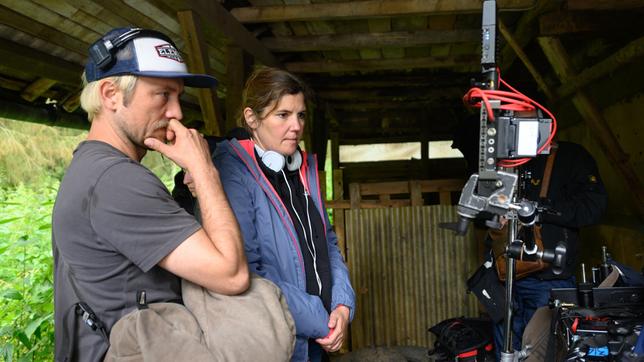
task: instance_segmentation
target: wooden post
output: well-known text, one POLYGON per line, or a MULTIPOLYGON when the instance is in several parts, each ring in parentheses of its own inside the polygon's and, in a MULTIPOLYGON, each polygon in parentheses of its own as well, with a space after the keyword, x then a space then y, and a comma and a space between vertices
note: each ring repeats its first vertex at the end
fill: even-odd
POLYGON ((226 107, 226 115, 224 132, 227 132, 236 127, 243 126, 240 111, 242 97, 242 93, 246 76, 245 58, 244 51, 239 47, 231 45, 227 47, 226 67, 227 83, 226 87, 227 89, 225 101, 226 107))
MULTIPOLYGON (((623 150, 612 131, 603 117, 601 111, 590 99, 585 92, 578 90, 573 97, 573 103, 580 114, 592 131, 593 135, 617 172, 620 173, 626 184, 627 189, 633 194, 633 206, 640 220, 644 220, 644 192, 640 181, 632 166, 628 162, 628 156, 623 150)), ((563 85, 568 80, 576 76, 568 56, 559 39, 542 37, 538 39, 540 45, 560 80, 563 85)))
POLYGON ((421 206, 425 203, 424 202, 422 195, 421 185, 419 181, 417 180, 411 180, 409 182, 410 196, 410 200, 411 206, 421 206))
POLYGON ((349 186, 350 200, 352 209, 359 209, 360 207, 361 199, 360 188, 360 184, 358 183, 351 183, 349 186))
MULTIPOLYGON (((190 70, 196 73, 211 74, 207 53, 207 49, 201 31, 199 20, 192 10, 177 11, 177 17, 180 23, 182 32, 182 37, 185 39, 186 45, 190 50, 190 70)), ((220 107, 215 88, 211 89, 204 89, 199 89, 199 99, 205 128, 204 132, 208 135, 223 135, 223 122, 220 107)))
POLYGON ((337 132, 332 132, 331 135, 331 157, 332 169, 337 170, 335 169, 339 169, 339 137, 339 133, 337 132))
POLYGON ((449 191, 440 191, 439 194, 439 204, 442 205, 451 205, 451 192, 449 191))
MULTIPOLYGON (((347 252, 348 252, 345 240, 345 226, 344 209, 333 209, 333 215, 334 229, 338 239, 338 246, 346 261, 347 259, 347 252)), ((341 200, 344 198, 343 185, 343 173, 341 169, 334 169, 332 174, 333 184, 333 200, 341 200)))

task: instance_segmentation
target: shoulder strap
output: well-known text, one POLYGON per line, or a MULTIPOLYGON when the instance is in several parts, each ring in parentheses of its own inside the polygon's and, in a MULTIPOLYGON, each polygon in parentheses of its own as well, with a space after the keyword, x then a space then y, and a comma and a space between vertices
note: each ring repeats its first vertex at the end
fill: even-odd
MULTIPOLYGON (((83 299, 75 282, 75 275, 71 267, 63 257, 58 249, 58 254, 60 255, 65 273, 70 283, 77 301, 73 306, 75 315, 81 316, 84 323, 94 331, 96 331, 101 334, 105 341, 109 345, 109 337, 106 328, 104 324, 88 304, 83 301, 83 299)), ((74 352, 70 350, 70 352, 74 352)))
POLYGON ((551 152, 547 159, 543 177, 542 181, 542 185, 540 190, 539 197, 543 199, 547 197, 553 166, 557 151, 558 145, 554 144, 551 148, 551 152))

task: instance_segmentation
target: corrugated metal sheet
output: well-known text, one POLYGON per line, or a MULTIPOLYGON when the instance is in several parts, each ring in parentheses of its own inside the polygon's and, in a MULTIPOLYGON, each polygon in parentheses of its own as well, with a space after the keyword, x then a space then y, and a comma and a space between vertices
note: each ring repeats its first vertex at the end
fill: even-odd
POLYGON ((466 293, 466 280, 477 267, 475 243, 471 232, 465 237, 456 237, 453 232, 438 228, 438 222, 454 222, 457 218, 454 206, 431 206, 347 210, 345 216, 347 257, 352 283, 356 291, 357 299, 356 315, 351 327, 352 350, 372 346, 432 346, 434 339, 427 331, 429 327, 447 318, 462 316, 476 316, 477 306, 475 297, 466 293))

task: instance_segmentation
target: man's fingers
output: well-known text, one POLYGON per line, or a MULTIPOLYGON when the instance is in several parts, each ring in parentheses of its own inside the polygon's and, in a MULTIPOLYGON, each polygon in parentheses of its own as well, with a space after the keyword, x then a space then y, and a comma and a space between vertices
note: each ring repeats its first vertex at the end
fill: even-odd
POLYGON ((157 139, 153 138, 147 138, 143 141, 145 145, 152 150, 157 151, 163 154, 165 154, 164 150, 165 151, 166 151, 168 146, 162 142, 157 139))

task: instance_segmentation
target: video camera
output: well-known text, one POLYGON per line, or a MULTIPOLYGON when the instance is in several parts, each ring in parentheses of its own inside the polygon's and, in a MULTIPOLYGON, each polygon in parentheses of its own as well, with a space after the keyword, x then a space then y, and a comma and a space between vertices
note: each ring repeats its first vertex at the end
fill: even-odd
MULTIPOLYGON (((501 229, 503 220, 507 220, 508 238, 506 249, 506 301, 512 301, 512 285, 514 276, 515 258, 532 261, 540 259, 550 263, 554 273, 560 273, 565 263, 566 248, 561 244, 554 250, 538 250, 533 240, 518 240, 518 223, 527 228, 532 227, 541 212, 548 210, 534 201, 522 199, 517 167, 542 154, 550 153, 551 142, 556 132, 556 121, 554 116, 544 107, 513 88, 502 79, 497 64, 497 12, 495 0, 484 0, 482 22, 482 53, 481 58, 482 74, 481 81, 472 81, 472 88, 462 97, 466 106, 480 108, 478 142, 478 173, 471 175, 462 190, 457 209, 459 220, 453 227, 457 234, 464 235, 470 222, 485 215, 492 218, 485 221, 488 227, 501 229), (502 85, 509 90, 500 90, 502 85)), ((511 361, 517 358, 511 347, 512 303, 506 303, 505 314, 505 333, 504 348, 501 354, 501 361, 511 361)))

